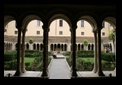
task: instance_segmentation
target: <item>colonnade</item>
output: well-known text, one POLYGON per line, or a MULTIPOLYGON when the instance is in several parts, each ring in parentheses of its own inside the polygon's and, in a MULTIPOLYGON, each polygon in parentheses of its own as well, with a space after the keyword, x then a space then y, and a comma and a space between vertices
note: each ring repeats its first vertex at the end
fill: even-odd
MULTIPOLYGON (((98 76, 104 76, 102 69, 101 58, 101 36, 102 22, 105 20, 111 23, 114 27, 115 33, 116 31, 116 23, 115 10, 116 9, 111 6, 110 7, 106 6, 105 5, 103 9, 99 8, 99 6, 95 5, 97 6, 88 7, 76 6, 77 9, 73 10, 71 5, 69 6, 63 6, 54 5, 58 8, 56 9, 54 9, 56 7, 48 5, 47 10, 48 11, 44 11, 43 6, 45 5, 33 6, 28 7, 24 8, 29 11, 22 10, 20 14, 20 11, 16 12, 17 9, 14 9, 18 7, 24 9, 20 5, 15 7, 10 5, 6 5, 5 7, 4 22, 5 23, 4 26, 9 22, 12 20, 15 20, 16 22, 16 27, 18 31, 17 42, 18 43, 17 48, 17 67, 16 71, 15 76, 20 76, 22 72, 23 74, 25 71, 24 61, 25 43, 25 38, 26 30, 28 23, 32 20, 37 19, 42 21, 43 23, 43 27, 42 25, 43 31, 43 42, 42 40, 43 46, 43 68, 41 77, 44 78, 48 78, 48 51, 49 45, 48 47, 49 42, 48 41, 50 28, 49 28, 52 21, 59 18, 64 19, 68 23, 70 28, 69 30, 71 33, 71 55, 72 61, 71 76, 72 78, 76 78, 77 77, 76 58, 76 34, 77 24, 78 20, 83 19, 87 20, 91 25, 93 29, 94 37, 94 42, 95 40, 94 47, 94 73, 97 73, 98 76), (22 62, 20 66, 20 63, 20 57, 22 57, 22 62), (95 10, 92 9, 98 8, 99 10, 100 11, 95 10), (32 10, 34 9, 30 9, 34 7, 36 9, 32 10), (22 56, 20 56, 21 52, 22 52, 22 56), (70 11, 71 9, 72 11, 72 12, 70 11), (67 7, 68 9, 65 8, 67 7), (39 9, 41 10, 36 10, 39 9), (51 7, 52 9, 50 9, 51 7), (22 42, 22 46, 21 44, 22 42), (104 11, 105 10, 107 11, 104 11), (99 13, 100 12, 100 15, 99 13), (21 49, 22 47, 22 50, 21 49)), ((55 46, 51 45, 51 50, 54 50, 55 46)), ((65 51, 68 46, 65 44, 64 45, 64 49, 65 51)), ((61 45, 60 45, 61 47, 63 46, 61 45)), ((115 42, 116 44, 116 41, 115 42)))

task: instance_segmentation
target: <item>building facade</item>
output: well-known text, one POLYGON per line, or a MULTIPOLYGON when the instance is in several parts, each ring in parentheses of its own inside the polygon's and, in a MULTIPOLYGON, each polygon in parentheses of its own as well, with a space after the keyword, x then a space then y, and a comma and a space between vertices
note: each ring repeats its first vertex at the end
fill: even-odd
MULTIPOLYGON (((49 37, 48 51, 56 51, 56 48, 60 48, 61 51, 71 51, 71 42, 70 35, 71 37, 70 28, 68 24, 65 20, 61 19, 57 19, 53 21, 50 26, 49 37)), ((39 20, 32 20, 28 25, 27 27, 25 41, 25 49, 27 50, 31 49, 34 50, 38 50, 42 51, 43 49, 43 28, 42 30, 43 23, 39 20), (29 39, 32 39, 34 43, 33 42, 32 47, 29 42, 29 39)), ((87 50, 94 50, 94 36, 92 26, 85 20, 80 20, 77 22, 76 37, 76 51, 83 50, 84 50, 84 45, 83 43, 84 39, 87 39, 89 44, 88 43, 87 50)), ((5 28, 6 30, 6 32, 4 32, 5 39, 4 41, 6 46, 5 51, 17 50, 16 49, 17 37, 18 33, 17 29, 15 25, 16 25, 15 21, 12 21, 8 23, 5 28), (10 39, 7 38, 11 37, 10 38, 10 39)), ((108 37, 111 29, 113 29, 112 25, 109 23, 105 21, 103 23, 103 27, 101 31, 101 36, 103 41, 102 42, 102 49, 100 50, 104 50, 104 47, 109 47, 112 52, 114 52, 113 43, 109 39, 108 37)))

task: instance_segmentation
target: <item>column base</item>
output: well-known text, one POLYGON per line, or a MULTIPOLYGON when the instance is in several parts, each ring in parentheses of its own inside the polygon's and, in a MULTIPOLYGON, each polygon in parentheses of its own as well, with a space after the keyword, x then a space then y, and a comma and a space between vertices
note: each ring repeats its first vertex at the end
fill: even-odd
POLYGON ((102 71, 98 71, 100 72, 97 72, 98 76, 105 76, 105 75, 102 71))
POLYGON ((41 76, 41 78, 45 79, 49 79, 49 77, 47 76, 41 76))
POLYGON ((13 76, 20 76, 21 74, 21 72, 17 70, 13 76))
POLYGON ((71 79, 77 78, 77 76, 78 76, 76 72, 72 72, 71 77, 71 79))
POLYGON ((43 72, 41 76, 41 78, 48 79, 49 79, 48 74, 45 72, 43 72))
POLYGON ((94 68, 92 71, 93 73, 97 73, 97 69, 94 68))
POLYGON ((71 76, 71 79, 75 79, 79 77, 78 76, 71 76))
POLYGON ((21 70, 23 74, 24 73, 27 71, 24 69, 21 70))

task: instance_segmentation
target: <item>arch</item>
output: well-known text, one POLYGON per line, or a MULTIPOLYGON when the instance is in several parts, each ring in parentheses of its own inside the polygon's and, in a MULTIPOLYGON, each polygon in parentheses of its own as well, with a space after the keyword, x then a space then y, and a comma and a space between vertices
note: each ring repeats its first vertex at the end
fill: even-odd
POLYGON ((96 22, 96 20, 98 16, 97 15, 90 12, 81 12, 79 13, 75 16, 75 18, 76 22, 82 19, 87 21, 88 22, 89 22, 93 29, 97 29, 96 22))
POLYGON ((15 22, 17 18, 17 14, 11 12, 10 14, 10 12, 8 13, 3 14, 5 15, 4 18, 4 28, 10 21, 15 20, 15 22))
POLYGON ((67 51, 67 44, 64 44, 64 51, 67 51))
POLYGON ((62 43, 61 45, 61 50, 64 51, 63 47, 64 47, 62 43))
POLYGON ((78 51, 80 51, 80 44, 78 44, 78 51))
POLYGON ((47 17, 49 18, 48 22, 48 26, 50 26, 51 22, 56 19, 60 19, 58 18, 63 19, 70 25, 68 26, 72 26, 71 22, 70 17, 69 18, 70 15, 66 13, 68 12, 64 11, 60 10, 61 11, 57 10, 59 11, 56 10, 52 12, 51 12, 49 16, 47 17), (69 15, 69 16, 67 16, 65 15, 69 15))
POLYGON ((54 51, 56 51, 56 44, 54 44, 54 51))
POLYGON ((16 21, 14 17, 15 16, 4 16, 4 32, 7 30, 5 28, 7 24, 11 21, 15 20, 16 21))
POLYGON ((84 49, 84 45, 82 43, 81 47, 83 51, 84 49))
POLYGON ((38 43, 37 44, 37 49, 38 51, 40 47, 38 43))
POLYGON ((40 49, 42 52, 43 48, 43 44, 40 44, 40 49))
POLYGON ((105 17, 104 20, 105 21, 109 22, 113 27, 115 30, 116 28, 116 18, 109 16, 110 17, 105 17))
POLYGON ((23 27, 21 28, 26 29, 28 24, 29 24, 29 22, 36 19, 42 21, 43 22, 41 18, 37 15, 27 15, 23 17, 22 25, 23 27))
POLYGON ((36 44, 34 42, 33 47, 33 49, 36 50, 36 44))
POLYGON ((53 51, 54 50, 53 45, 52 43, 50 46, 51 51, 53 51))
POLYGON ((91 49, 93 52, 94 48, 94 44, 91 45, 91 49))
POLYGON ((92 49, 91 48, 89 43, 88 46, 88 50, 92 49))
POLYGON ((29 45, 30 44, 26 43, 26 49, 29 50, 29 45))

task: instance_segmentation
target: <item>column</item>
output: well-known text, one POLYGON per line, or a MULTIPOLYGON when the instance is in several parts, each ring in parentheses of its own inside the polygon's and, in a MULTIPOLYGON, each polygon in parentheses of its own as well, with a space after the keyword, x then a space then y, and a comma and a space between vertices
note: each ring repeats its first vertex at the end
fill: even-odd
POLYGON ((43 28, 43 47, 44 45, 43 52, 43 67, 42 78, 48 78, 48 68, 47 70, 48 66, 48 31, 49 31, 48 27, 44 25, 43 28))
POLYGON ((20 76, 21 74, 20 59, 20 55, 21 49, 21 27, 17 27, 18 31, 18 35, 17 48, 17 68, 15 73, 14 76, 20 76))
POLYGON ((94 34, 94 40, 95 42, 94 43, 95 47, 94 52, 94 65, 93 72, 96 73, 98 69, 97 66, 97 32, 94 28, 93 32, 94 34))
POLYGON ((15 42, 12 42, 12 50, 15 50, 15 42))
POLYGON ((102 69, 101 56, 101 35, 102 23, 101 21, 98 21, 97 26, 98 35, 97 40, 98 38, 98 50, 97 48, 98 52, 98 59, 97 57, 98 61, 98 72, 97 70, 98 76, 104 76, 103 71, 102 73, 102 69))
POLYGON ((113 45, 114 43, 114 47, 115 57, 115 67, 114 71, 116 71, 116 27, 114 30, 114 36, 115 34, 114 38, 115 37, 114 42, 113 45))
POLYGON ((76 70, 77 72, 76 65, 76 30, 77 26, 73 26, 71 30, 71 42, 72 46, 71 44, 72 48, 72 55, 71 53, 72 61, 72 74, 71 72, 72 78, 73 78, 77 77, 77 73, 76 70))
POLYGON ((21 53, 22 51, 21 56, 22 54, 21 59, 21 69, 22 73, 25 73, 26 72, 25 67, 24 59, 25 55, 25 37, 26 29, 23 29, 22 32, 22 48, 21 53))
POLYGON ((67 51, 70 51, 70 45, 72 44, 68 43, 67 44, 67 51))

